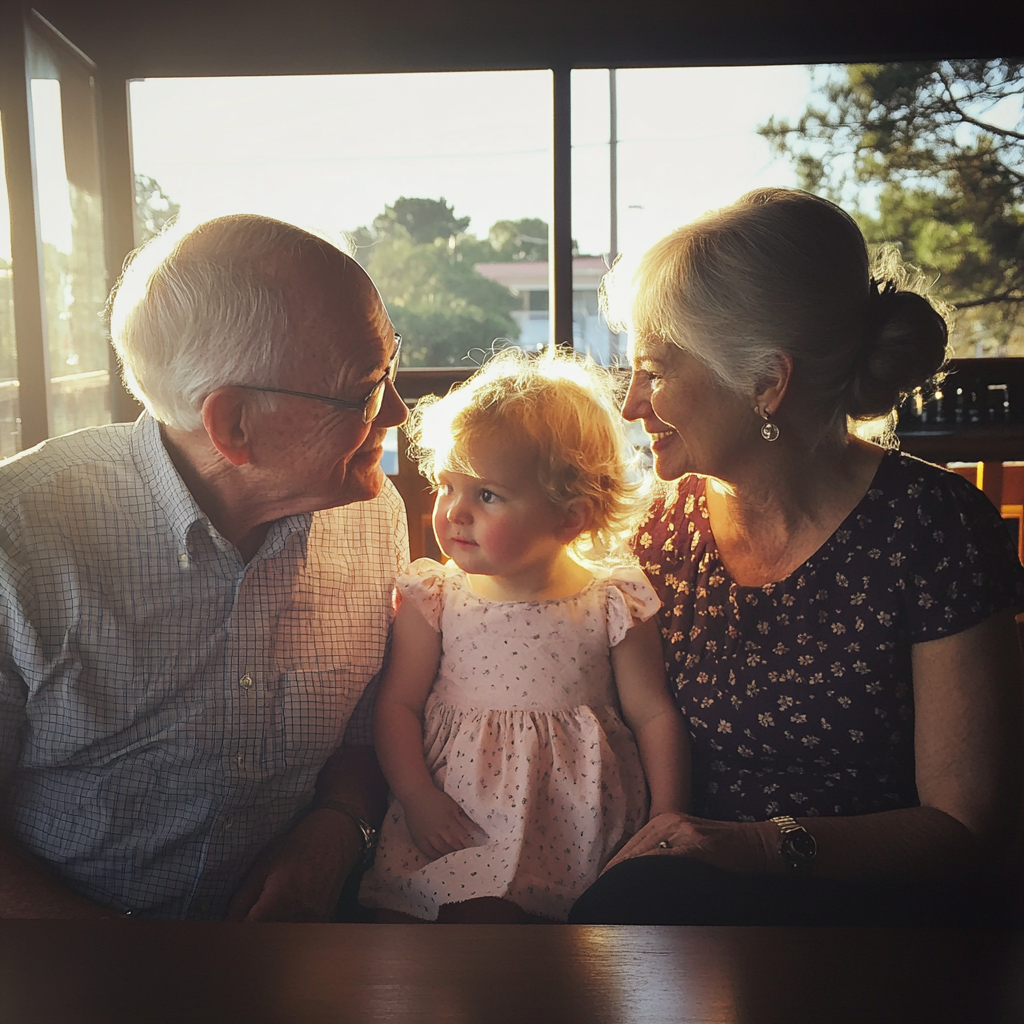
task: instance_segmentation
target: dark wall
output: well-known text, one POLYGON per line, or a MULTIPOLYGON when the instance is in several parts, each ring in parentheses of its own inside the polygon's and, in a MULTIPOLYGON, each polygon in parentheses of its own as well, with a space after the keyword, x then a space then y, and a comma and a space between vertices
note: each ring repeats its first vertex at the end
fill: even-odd
POLYGON ((97 61, 130 77, 173 75, 311 73, 574 66, 579 67, 839 61, 920 56, 993 56, 1024 48, 1024 4, 1019 0, 980 0, 955 6, 918 0, 868 0, 844 4, 829 0, 443 0, 123 0, 35 0, 34 7, 97 61))

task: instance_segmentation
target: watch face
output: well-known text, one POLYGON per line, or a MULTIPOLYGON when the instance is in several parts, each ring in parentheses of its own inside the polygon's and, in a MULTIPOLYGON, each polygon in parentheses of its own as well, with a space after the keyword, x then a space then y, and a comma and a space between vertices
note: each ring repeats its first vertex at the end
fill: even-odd
POLYGON ((801 865, 808 865, 814 860, 816 853, 816 843, 813 837, 805 830, 801 829, 784 834, 781 846, 782 851, 793 863, 801 865))

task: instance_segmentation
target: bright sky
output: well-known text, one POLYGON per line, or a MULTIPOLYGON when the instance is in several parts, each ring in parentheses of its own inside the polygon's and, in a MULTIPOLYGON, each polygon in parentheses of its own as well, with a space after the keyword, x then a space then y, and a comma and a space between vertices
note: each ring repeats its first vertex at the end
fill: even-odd
MULTIPOLYGON (((536 216, 551 221, 551 74, 545 71, 512 72, 142 80, 130 85, 135 170, 155 178, 192 222, 231 212, 260 212, 336 237, 370 221, 399 196, 444 197, 481 237, 496 220, 536 216)), ((774 67, 637 69, 617 71, 618 118, 619 250, 635 256, 674 227, 761 184, 793 184, 791 165, 773 158, 754 128, 773 114, 794 118, 804 110, 810 90, 810 70, 801 66, 774 67)), ((609 246, 609 124, 608 71, 573 72, 573 233, 584 253, 607 253, 609 246)), ((32 82, 42 236, 66 252, 71 239, 57 81, 32 82)), ((10 258, 6 193, 0 196, 0 257, 10 258)))
MULTIPOLYGON (((771 67, 642 69, 617 71, 619 251, 635 257, 674 228, 710 209, 728 204, 758 185, 795 185, 795 176, 789 162, 772 159, 766 141, 756 134, 756 127, 773 115, 795 119, 805 110, 811 89, 810 70, 802 66, 771 67)), ((583 252, 606 252, 609 244, 608 153, 608 73, 605 69, 573 72, 573 228, 583 252)))
MULTIPOLYGON (((135 171, 155 177, 191 221, 243 210, 272 215, 333 236, 367 223, 400 196, 444 197, 481 237, 495 220, 535 216, 551 219, 551 76, 548 71, 518 72, 144 80, 130 86, 135 171)), ((772 114, 795 117, 806 107, 810 77, 806 67, 791 67, 628 70, 618 71, 620 251, 637 250, 708 208, 730 202, 752 186, 793 183, 790 165, 770 159, 767 145, 753 130, 772 114)), ((608 251, 608 71, 573 72, 574 235, 585 253, 608 251)))
MULTIPOLYGON (((190 222, 238 211, 264 212, 334 237, 370 221, 399 196, 445 197, 481 237, 495 220, 551 215, 551 76, 548 71, 514 72, 144 80, 131 83, 135 170, 156 178, 190 222)), ((772 115, 795 118, 804 110, 811 90, 811 70, 802 66, 630 69, 618 71, 619 249, 633 258, 676 226, 759 185, 795 183, 790 163, 774 159, 755 129, 772 115)), ((584 253, 606 253, 609 247, 608 71, 588 70, 573 72, 573 233, 584 253)), ((66 251, 71 235, 57 82, 43 79, 32 82, 42 236, 66 251)), ((984 113, 990 120, 1015 125, 1021 118, 1020 96, 984 113)), ((6 193, 0 191, 0 257, 10 257, 6 193)))

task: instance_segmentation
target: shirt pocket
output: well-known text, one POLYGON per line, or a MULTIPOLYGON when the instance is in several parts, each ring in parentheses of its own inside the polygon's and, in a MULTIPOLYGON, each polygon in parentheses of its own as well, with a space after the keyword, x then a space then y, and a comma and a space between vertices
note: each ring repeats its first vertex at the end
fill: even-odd
POLYGON ((318 770, 334 750, 340 745, 350 718, 365 688, 376 672, 371 666, 338 666, 331 668, 302 669, 285 672, 279 679, 276 717, 277 751, 271 755, 278 770, 311 769, 318 770))
POLYGON ((386 609, 371 617, 347 616, 344 608, 333 608, 329 616, 318 615, 311 609, 291 608, 279 621, 276 642, 277 681, 274 690, 274 710, 273 749, 268 752, 271 767, 278 770, 302 767, 318 768, 340 744, 349 720, 366 686, 379 670, 383 661, 387 636, 388 621, 386 609))

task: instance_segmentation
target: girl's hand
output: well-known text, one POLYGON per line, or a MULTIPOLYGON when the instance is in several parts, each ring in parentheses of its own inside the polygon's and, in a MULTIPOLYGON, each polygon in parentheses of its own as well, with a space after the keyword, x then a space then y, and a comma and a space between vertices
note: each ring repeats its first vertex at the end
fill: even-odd
POLYGON ((432 785, 419 793, 405 805, 406 822, 414 842, 424 855, 433 860, 455 851, 477 845, 486 840, 486 833, 466 815, 458 803, 445 793, 432 785))
POLYGON ((779 831, 772 822, 741 823, 708 820, 676 812, 658 815, 642 828, 605 867, 604 872, 624 861, 636 856, 687 856, 731 872, 742 874, 761 874, 775 869, 779 831))

